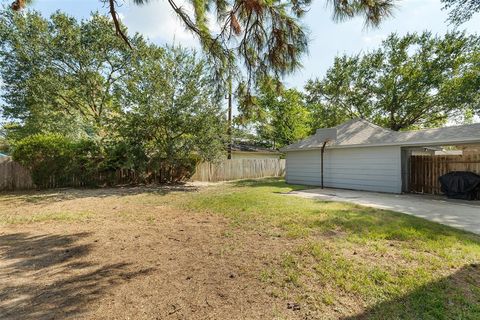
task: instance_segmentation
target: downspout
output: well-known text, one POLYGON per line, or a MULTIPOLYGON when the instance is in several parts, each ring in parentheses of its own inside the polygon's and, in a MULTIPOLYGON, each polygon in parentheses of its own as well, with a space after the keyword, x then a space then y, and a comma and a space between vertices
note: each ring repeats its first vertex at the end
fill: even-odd
POLYGON ((324 153, 326 145, 328 141, 324 141, 324 142, 321 148, 321 189, 324 189, 324 153))

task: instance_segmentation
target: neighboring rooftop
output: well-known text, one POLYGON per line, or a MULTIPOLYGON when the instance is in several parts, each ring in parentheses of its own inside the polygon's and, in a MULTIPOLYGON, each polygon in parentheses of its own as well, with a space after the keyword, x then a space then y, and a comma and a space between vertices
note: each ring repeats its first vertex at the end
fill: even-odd
POLYGON ((468 125, 455 126, 431 129, 417 130, 398 132, 383 128, 362 119, 354 119, 332 128, 326 129, 318 129, 316 134, 281 149, 281 151, 286 151, 316 149, 321 148, 326 136, 331 136, 331 130, 336 128, 336 139, 330 140, 326 145, 331 148, 378 146, 398 145, 402 146, 437 145, 443 145, 467 143, 480 143, 480 123, 468 125))
POLYGON ((232 152, 247 152, 266 153, 270 153, 279 154, 281 153, 277 150, 249 144, 238 143, 234 143, 233 145, 232 143, 232 152))

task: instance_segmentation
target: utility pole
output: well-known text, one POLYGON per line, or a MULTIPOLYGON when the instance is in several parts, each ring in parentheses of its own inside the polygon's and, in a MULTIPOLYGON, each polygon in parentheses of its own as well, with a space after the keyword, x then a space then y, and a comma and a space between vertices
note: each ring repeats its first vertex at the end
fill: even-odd
POLYGON ((232 156, 232 80, 231 76, 229 76, 228 81, 228 117, 227 121, 228 125, 227 132, 228 139, 227 154, 227 159, 231 160, 232 156))

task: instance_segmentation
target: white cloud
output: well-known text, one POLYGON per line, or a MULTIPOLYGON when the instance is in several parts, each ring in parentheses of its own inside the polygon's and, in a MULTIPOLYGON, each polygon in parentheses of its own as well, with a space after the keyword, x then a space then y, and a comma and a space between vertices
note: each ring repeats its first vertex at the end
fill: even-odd
MULTIPOLYGON (((198 46, 198 42, 193 34, 185 29, 184 25, 174 13, 173 10, 165 0, 153 1, 146 5, 139 6, 131 4, 119 8, 123 23, 125 23, 130 32, 137 32, 155 42, 164 43, 175 43, 190 47, 194 47, 198 46)), ((178 3, 188 11, 191 11, 191 7, 185 3, 178 3)))
MULTIPOLYGON (((184 24, 173 10, 166 0, 155 0, 146 5, 135 5, 131 3, 118 8, 119 14, 123 23, 127 26, 130 32, 137 32, 157 43, 174 43, 189 47, 199 48, 199 42, 194 34, 186 29, 184 24)), ((207 13, 208 25, 210 29, 214 34, 220 32, 221 29, 212 13, 207 13)), ((184 10, 189 16, 193 17, 193 7, 187 0, 179 0, 175 3, 184 10)))

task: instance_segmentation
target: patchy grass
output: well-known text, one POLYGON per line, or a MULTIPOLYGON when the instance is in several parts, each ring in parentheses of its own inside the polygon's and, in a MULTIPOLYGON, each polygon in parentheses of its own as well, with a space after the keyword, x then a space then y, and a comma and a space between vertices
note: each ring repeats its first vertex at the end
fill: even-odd
POLYGON ((207 189, 182 200, 180 206, 192 211, 206 211, 224 215, 230 219, 232 226, 253 230, 272 236, 290 238, 300 243, 295 249, 285 252, 270 269, 261 270, 259 277, 262 281, 275 284, 288 299, 298 299, 316 311, 327 308, 342 309, 354 308, 354 304, 360 304, 369 310, 363 316, 374 319, 480 319, 480 297, 478 287, 480 283, 480 236, 404 214, 363 207, 345 203, 325 202, 282 195, 304 187, 287 185, 283 181, 269 179, 240 181, 221 187, 207 189))
POLYGON ((71 222, 74 221, 83 221, 90 218, 94 216, 93 212, 84 211, 66 211, 50 212, 38 212, 31 214, 9 214, 8 212, 4 212, 0 213, 0 225, 23 224, 40 222, 59 221, 71 222))
MULTIPOLYGON (((268 310, 278 318, 333 319, 480 319, 480 236, 408 215, 344 203, 327 202, 284 195, 293 190, 299 190, 306 187, 289 185, 278 179, 236 181, 198 189, 188 187, 169 190, 143 189, 51 192, 0 196, 0 225, 43 222, 54 225, 58 221, 79 225, 86 220, 94 231, 97 226, 120 225, 117 236, 123 240, 111 241, 112 235, 105 236, 105 243, 120 245, 119 251, 111 250, 112 256, 126 255, 128 248, 123 248, 132 242, 132 230, 147 230, 145 245, 132 247, 130 255, 163 259, 162 255, 151 254, 160 247, 164 255, 183 256, 171 251, 171 246, 180 246, 177 252, 195 252, 184 261, 187 266, 201 266, 211 263, 217 267, 228 268, 232 265, 241 265, 236 272, 243 276, 234 288, 247 288, 244 281, 249 281, 249 288, 257 287, 266 296, 262 310, 268 310), (208 226, 211 217, 215 217, 228 223, 217 224, 215 238, 198 226, 208 226), (284 314, 286 301, 301 305, 301 312, 284 314), (206 250, 199 263, 194 261, 200 250, 206 250), (167 241, 164 247, 158 244, 167 241), (175 235, 170 234, 176 228, 175 235)), ((226 271, 228 282, 219 282, 212 290, 223 290, 219 293, 216 308, 226 307, 224 290, 240 276, 226 271)), ((180 270, 174 260, 170 260, 173 267, 159 274, 170 274, 168 281, 193 282, 191 275, 175 279, 175 270, 180 270)), ((253 301, 235 290, 236 304, 239 300, 246 301, 241 310, 249 310, 253 301)), ((204 272, 206 279, 212 279, 215 270, 207 268, 204 272)), ((207 286, 210 280, 199 280, 195 288, 207 286)), ((226 313, 235 318, 245 315, 226 313)), ((164 259, 154 266, 166 264, 164 259)), ((200 278, 200 270, 192 278, 200 278)), ((171 292, 177 292, 178 282, 171 292)), ((215 304, 205 302, 210 309, 215 304)))

